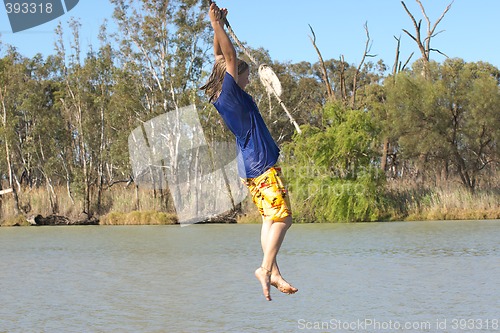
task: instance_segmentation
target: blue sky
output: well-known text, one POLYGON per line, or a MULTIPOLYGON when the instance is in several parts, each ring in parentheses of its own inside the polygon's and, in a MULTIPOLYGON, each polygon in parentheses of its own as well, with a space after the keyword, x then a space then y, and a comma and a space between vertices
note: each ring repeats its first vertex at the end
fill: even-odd
MULTIPOLYGON (((390 67, 394 62, 396 42, 394 36, 402 36, 401 58, 405 60, 414 51, 413 61, 420 56, 415 43, 402 31, 403 27, 413 33, 413 25, 403 8, 399 0, 314 0, 303 2, 284 0, 255 0, 251 1, 219 0, 218 5, 229 9, 228 19, 239 38, 253 47, 262 47, 268 50, 273 60, 296 62, 303 61, 316 62, 318 58, 309 38, 310 34, 308 23, 314 28, 318 45, 325 59, 339 59, 340 55, 344 55, 346 61, 354 65, 360 61, 365 45, 366 37, 363 25, 367 22, 372 41, 371 54, 378 55, 370 61, 381 59, 390 67)), ((498 41, 496 24, 500 10, 500 0, 455 0, 450 10, 435 31, 446 30, 433 38, 431 46, 452 57, 460 57, 467 61, 486 61, 500 68, 500 45, 498 41)), ((59 19, 23 32, 11 33, 5 8, 0 5, 0 42, 15 46, 21 54, 30 57, 39 52, 45 56, 53 53, 55 37, 54 29, 59 21, 65 22, 66 39, 70 41, 70 31, 66 23, 71 16, 79 18, 82 24, 81 43, 84 48, 89 44, 98 45, 97 37, 100 26, 106 18, 110 23, 110 30, 113 30, 112 6, 107 0, 80 0, 79 4, 71 11, 59 19)), ((421 0, 432 23, 437 20, 451 0, 421 0)), ((423 18, 420 8, 415 0, 406 0, 405 3, 417 19, 423 18)), ((446 58, 434 52, 431 59, 441 62, 446 58)), ((426 33, 426 23, 424 19, 422 32, 426 33)))

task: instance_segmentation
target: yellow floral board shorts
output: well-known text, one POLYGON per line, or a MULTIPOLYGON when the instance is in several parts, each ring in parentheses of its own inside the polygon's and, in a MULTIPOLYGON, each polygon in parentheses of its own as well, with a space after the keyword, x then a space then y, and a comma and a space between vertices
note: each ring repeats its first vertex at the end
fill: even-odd
POLYGON ((260 213, 265 219, 276 220, 280 220, 292 215, 289 198, 281 177, 281 169, 275 166, 269 169, 261 175, 253 178, 242 179, 245 184, 248 188, 252 197, 253 202, 257 207, 260 213))

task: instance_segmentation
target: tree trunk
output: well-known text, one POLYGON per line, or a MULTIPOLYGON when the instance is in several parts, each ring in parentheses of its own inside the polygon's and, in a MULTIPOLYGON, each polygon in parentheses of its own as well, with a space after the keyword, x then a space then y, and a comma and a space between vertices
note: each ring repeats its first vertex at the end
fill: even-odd
POLYGON ((2 220, 2 216, 3 212, 2 207, 3 209, 3 193, 2 180, 3 176, 0 172, 0 223, 2 220))
POLYGON ((334 92, 330 83, 326 67, 323 58, 319 49, 316 44, 316 37, 313 28, 309 25, 310 29, 312 33, 313 37, 310 36, 311 41, 318 55, 319 60, 322 71, 322 77, 325 84, 327 93, 328 99, 335 101, 336 99, 334 92))
POLYGON ((355 109, 356 105, 356 101, 357 87, 360 73, 363 65, 365 61, 366 57, 373 57, 369 53, 371 47, 370 42, 370 37, 367 23, 365 23, 364 27, 366 34, 367 40, 366 40, 364 52, 361 60, 356 70, 353 81, 353 89, 351 97, 351 109, 355 109))
MULTIPOLYGON (((7 162, 9 171, 9 185, 12 190, 12 191, 14 198, 14 212, 17 216, 20 212, 20 205, 18 193, 16 186, 14 186, 14 176, 12 167, 9 154, 7 156, 7 162)), ((8 145, 6 142, 7 149, 8 151, 8 145)))
POLYGON ((449 162, 448 160, 444 160, 443 163, 441 170, 440 179, 441 177, 441 183, 446 183, 448 179, 449 173, 449 162))
POLYGON ((422 186, 425 185, 426 179, 426 174, 427 154, 425 153, 420 153, 416 162, 416 165, 414 165, 415 170, 415 183, 422 186))
POLYGON ((45 175, 47 191, 49 198, 51 209, 52 214, 57 214, 59 210, 58 205, 58 200, 57 195, 54 190, 52 183, 52 181, 45 172, 42 173, 45 175))
POLYGON ((135 210, 139 211, 140 209, 140 205, 139 192, 139 188, 138 184, 134 183, 135 191, 135 210))
POLYGON ((344 57, 342 54, 340 61, 340 84, 341 98, 343 103, 346 104, 347 98, 346 78, 345 77, 345 66, 344 57))
POLYGON ((101 211, 102 201, 102 196, 104 180, 104 162, 105 140, 105 126, 104 107, 100 108, 101 125, 100 142, 99 150, 98 173, 98 178, 97 201, 97 211, 100 215, 101 211))
MULTIPOLYGON (((15 207, 14 207, 16 215, 19 213, 19 199, 18 199, 16 187, 14 185, 13 175, 13 171, 11 162, 9 145, 7 139, 7 137, 5 137, 5 145, 6 159, 8 170, 8 175, 9 187, 11 188, 14 195, 15 201, 15 207)), ((4 124, 4 129, 5 127, 5 122, 4 124)))
POLYGON ((469 192, 473 193, 475 192, 475 188, 476 182, 475 177, 471 176, 469 171, 467 169, 465 162, 456 149, 454 153, 455 157, 455 160, 457 164, 458 173, 463 184, 467 189, 469 192))
POLYGON ((381 171, 382 169, 385 173, 387 170, 387 161, 389 145, 389 139, 386 137, 384 140, 382 152, 381 165, 381 171))

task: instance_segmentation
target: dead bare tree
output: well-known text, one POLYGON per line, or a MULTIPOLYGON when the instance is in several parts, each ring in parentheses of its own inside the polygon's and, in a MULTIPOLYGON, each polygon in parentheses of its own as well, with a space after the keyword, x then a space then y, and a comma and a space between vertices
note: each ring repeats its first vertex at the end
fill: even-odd
POLYGON ((373 55, 369 54, 371 47, 371 41, 367 22, 365 22, 364 27, 367 39, 366 40, 364 52, 361 60, 356 70, 353 81, 353 89, 351 97, 351 101, 350 105, 353 110, 355 107, 357 87, 358 82, 360 73, 363 65, 367 57, 374 57, 377 55, 373 55))
POLYGON ((340 60, 340 74, 339 72, 340 80, 340 88, 342 101, 345 105, 346 104, 347 98, 346 77, 345 72, 345 62, 344 55, 341 55, 340 60))
POLYGON ((421 9, 423 15, 427 23, 427 33, 426 37, 422 40, 421 28, 422 20, 418 20, 418 24, 414 16, 409 10, 404 2, 405 1, 401 1, 402 5, 412 21, 415 29, 415 35, 411 34, 408 30, 404 29, 403 30, 408 36, 416 42, 419 49, 421 53, 424 67, 423 77, 430 78, 430 69, 429 64, 430 56, 430 52, 433 51, 437 52, 447 57, 444 53, 437 49, 431 48, 431 39, 436 36, 445 30, 436 32, 436 27, 442 20, 453 4, 454 0, 448 5, 436 22, 432 25, 430 20, 420 0, 416 0, 421 9))
POLYGON ((403 64, 399 61, 400 55, 401 36, 399 38, 394 36, 394 37, 397 41, 396 54, 393 69, 393 79, 395 79, 396 74, 399 72, 404 70, 414 54, 414 52, 411 53, 404 64, 403 64))
POLYGON ((320 51, 316 44, 316 36, 314 31, 311 25, 309 25, 312 34, 312 38, 310 35, 309 37, 318 55, 319 60, 321 69, 322 71, 322 77, 325 84, 326 85, 327 95, 329 99, 335 101, 336 98, 328 77, 327 69, 320 51))

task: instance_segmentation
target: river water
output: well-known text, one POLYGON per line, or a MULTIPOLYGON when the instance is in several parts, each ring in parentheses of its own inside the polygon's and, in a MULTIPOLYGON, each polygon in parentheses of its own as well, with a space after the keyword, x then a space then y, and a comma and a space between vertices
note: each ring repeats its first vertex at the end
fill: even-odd
POLYGON ((266 302, 252 271, 260 265, 259 225, 113 226, 0 228, 0 332, 184 332, 188 333, 225 332, 500 332, 500 221, 410 222, 294 225, 288 233, 279 256, 283 276, 300 289, 296 295, 284 295, 273 289, 273 302, 266 302))

